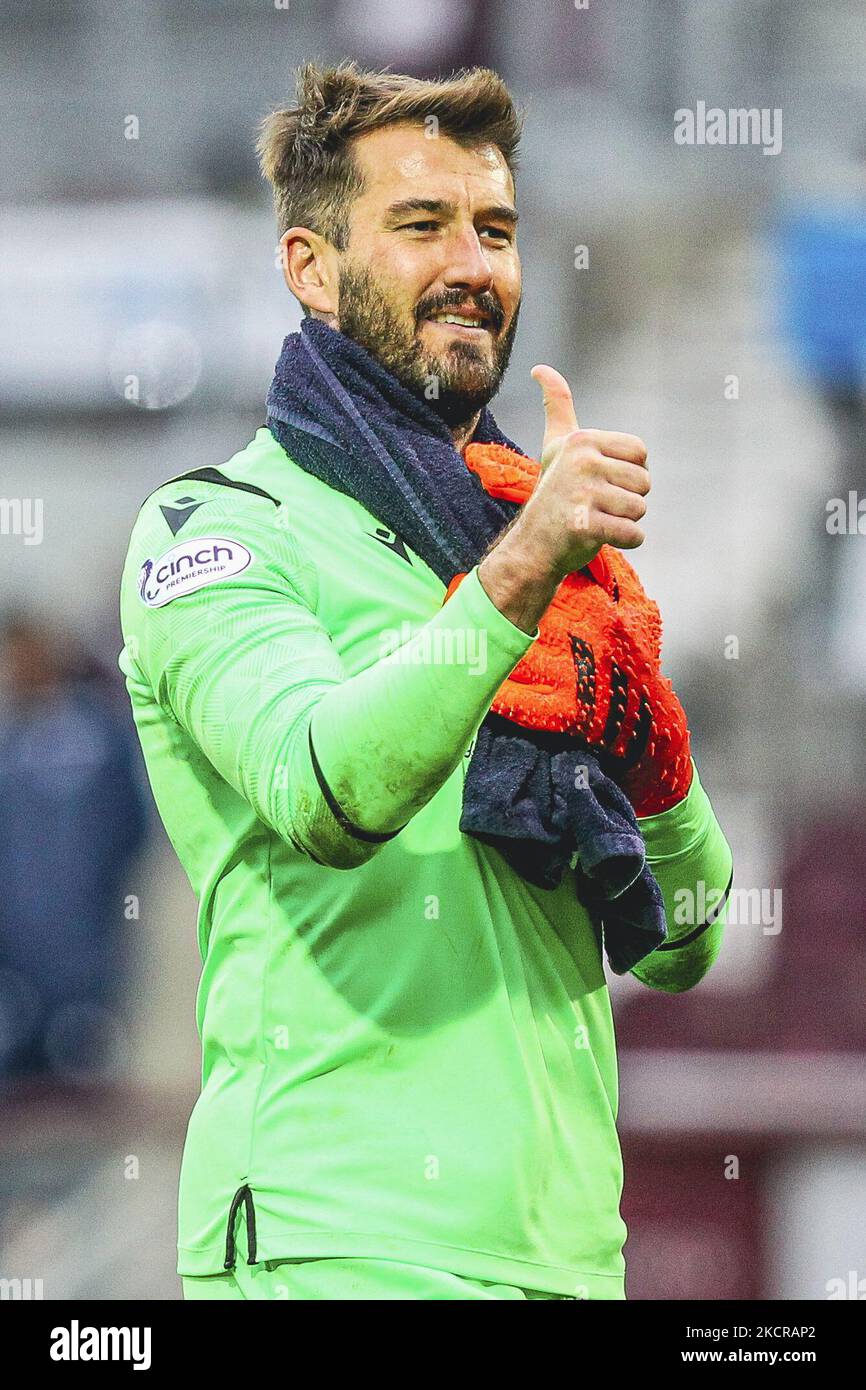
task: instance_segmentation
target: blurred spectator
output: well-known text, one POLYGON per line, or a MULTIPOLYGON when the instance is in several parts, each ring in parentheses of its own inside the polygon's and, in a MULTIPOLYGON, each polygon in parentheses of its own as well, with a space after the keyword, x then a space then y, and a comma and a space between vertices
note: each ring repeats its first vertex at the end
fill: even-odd
POLYGON ((19 615, 0 622, 0 1019, 0 1084, 24 1080, 91 1081, 116 1048, 118 1006, 128 972, 123 923, 130 860, 141 844, 146 823, 133 747, 105 679, 42 623, 19 615))

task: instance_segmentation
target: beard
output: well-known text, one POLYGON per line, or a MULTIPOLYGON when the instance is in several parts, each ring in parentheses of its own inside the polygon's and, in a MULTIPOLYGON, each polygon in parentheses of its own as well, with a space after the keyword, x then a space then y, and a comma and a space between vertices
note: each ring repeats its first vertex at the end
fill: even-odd
POLYGON ((516 332, 519 304, 506 331, 502 332, 504 317, 499 301, 491 294, 473 295, 457 291, 420 301, 412 324, 408 324, 366 267, 344 263, 339 274, 339 330, 365 349, 412 393, 425 402, 452 431, 467 424, 497 393, 509 361, 516 332), (472 342, 458 341, 442 352, 435 353, 423 347, 419 335, 420 323, 432 313, 466 304, 469 298, 490 318, 493 331, 493 357, 472 342))

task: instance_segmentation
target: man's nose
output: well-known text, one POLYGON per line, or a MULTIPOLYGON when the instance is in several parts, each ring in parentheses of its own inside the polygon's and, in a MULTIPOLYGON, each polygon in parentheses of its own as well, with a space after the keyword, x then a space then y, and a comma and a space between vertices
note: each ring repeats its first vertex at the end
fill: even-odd
POLYGON ((468 228, 449 238, 447 262, 443 272, 443 282, 449 288, 461 288, 480 293, 490 290, 494 281, 491 267, 477 233, 474 228, 468 228))

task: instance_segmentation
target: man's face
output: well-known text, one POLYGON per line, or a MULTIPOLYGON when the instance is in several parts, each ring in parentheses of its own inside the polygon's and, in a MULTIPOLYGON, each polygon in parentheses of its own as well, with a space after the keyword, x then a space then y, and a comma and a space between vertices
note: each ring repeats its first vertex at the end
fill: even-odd
POLYGON ((453 428, 470 420, 496 393, 511 351, 520 303, 520 264, 516 245, 513 183, 502 153, 491 145, 466 150, 446 136, 427 137, 423 126, 403 124, 366 134, 355 142, 354 155, 364 178, 364 190, 350 207, 348 249, 339 257, 338 329, 366 348, 407 387, 422 395, 453 428), (446 314, 471 320, 466 324, 446 321, 446 314))

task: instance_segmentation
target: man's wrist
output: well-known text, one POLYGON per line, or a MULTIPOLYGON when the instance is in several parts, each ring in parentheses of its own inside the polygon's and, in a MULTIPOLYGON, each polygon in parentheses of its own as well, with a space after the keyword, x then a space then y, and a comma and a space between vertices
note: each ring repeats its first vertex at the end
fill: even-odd
POLYGON ((560 581, 549 569, 544 567, 530 549, 521 543, 512 532, 495 546, 478 564, 478 579, 494 606, 517 627, 529 634, 535 631, 542 616, 551 602, 560 581))

